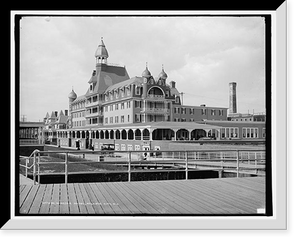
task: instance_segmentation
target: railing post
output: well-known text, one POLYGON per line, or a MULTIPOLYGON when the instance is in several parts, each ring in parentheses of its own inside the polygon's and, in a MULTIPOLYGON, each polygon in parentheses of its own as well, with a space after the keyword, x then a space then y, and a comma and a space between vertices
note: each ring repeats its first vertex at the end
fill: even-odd
POLYGON ((40 153, 38 153, 38 159, 37 166, 38 174, 37 172, 38 178, 38 184, 40 184, 40 153))
POLYGON ((36 184, 36 153, 34 150, 34 154, 33 169, 33 182, 35 186, 36 184))
POLYGON ((68 153, 65 153, 65 184, 69 183, 68 182, 68 153))
POLYGON ((188 155, 186 150, 185 152, 185 161, 186 165, 185 172, 185 180, 188 180, 188 155))
POLYGON ((221 168, 223 171, 224 165, 223 157, 223 153, 221 150, 220 154, 221 164, 221 168))
POLYGON ((26 158, 25 163, 26 167, 25 168, 25 175, 27 179, 28 177, 28 170, 29 158, 26 158))
POLYGON ((257 152, 255 152, 255 174, 259 173, 258 172, 257 167, 257 152))
POLYGON ((250 164, 250 152, 248 150, 248 164, 250 164))
POLYGON ((130 183, 131 179, 131 153, 129 150, 128 159, 128 180, 130 183))
POLYGON ((239 176, 239 150, 237 150, 237 173, 236 171, 237 175, 237 179, 239 176))

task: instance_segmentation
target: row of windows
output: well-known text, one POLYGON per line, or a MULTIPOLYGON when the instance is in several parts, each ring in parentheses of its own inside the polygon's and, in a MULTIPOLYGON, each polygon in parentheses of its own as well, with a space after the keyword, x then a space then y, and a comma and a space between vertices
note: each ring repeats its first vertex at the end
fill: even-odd
POLYGON ((85 111, 81 111, 83 112, 76 112, 72 113, 72 118, 84 117, 85 115, 85 111))
MULTIPOLYGON (((105 94, 105 101, 117 99, 120 97, 122 98, 125 97, 125 92, 126 94, 126 96, 131 96, 131 86, 126 87, 125 89, 125 87, 119 90, 117 90, 109 92, 109 94, 105 94)), ((141 93, 141 87, 137 86, 136 86, 134 90, 136 95, 140 95, 141 93)))
POLYGON ((85 126, 86 123, 84 119, 83 121, 73 121, 72 124, 73 127, 84 126, 85 126))
MULTIPOLYGON (((195 109, 193 108, 178 107, 174 107, 174 114, 187 114, 194 115, 195 113, 195 109)), ((222 109, 211 109, 210 111, 210 115, 215 116, 223 116, 224 114, 224 110, 222 109)), ((200 114, 203 115, 207 115, 208 110, 203 108, 201 109, 200 110, 200 114)))
POLYGON ((75 110, 80 109, 85 107, 85 102, 83 101, 84 102, 79 102, 75 104, 72 105, 72 110, 75 110))
MULTIPOLYGON (((186 122, 188 120, 186 118, 174 118, 174 122, 186 122)), ((194 122, 195 121, 194 118, 189 118, 191 119, 188 119, 189 122, 194 122)))
MULTIPOLYGON (((118 117, 120 116, 110 117, 108 118, 107 116, 105 119, 105 124, 109 124, 120 123, 124 123, 125 121, 125 117, 123 114, 122 116, 118 117)), ((127 122, 130 122, 130 115, 127 115, 127 122)))
POLYGON ((113 105, 109 105, 105 106, 105 111, 107 112, 108 110, 111 111, 122 109, 125 109, 126 106, 127 109, 131 107, 131 101, 127 101, 127 102, 118 103, 113 105))
POLYGON ((232 121, 251 121, 254 119, 250 118, 233 118, 232 121))
MULTIPOLYGON (((224 138, 224 137, 231 138, 236 138, 240 137, 239 130, 239 128, 237 127, 227 127, 225 128, 221 128, 221 137, 224 138)), ((242 137, 245 138, 259 138, 259 129, 255 127, 243 127, 242 130, 242 137)), ((264 139, 265 135, 265 128, 262 128, 262 136, 264 139)))

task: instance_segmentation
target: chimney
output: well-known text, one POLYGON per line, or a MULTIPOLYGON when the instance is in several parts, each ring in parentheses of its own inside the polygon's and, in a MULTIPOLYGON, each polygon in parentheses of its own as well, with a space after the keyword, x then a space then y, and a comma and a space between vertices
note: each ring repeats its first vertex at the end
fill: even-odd
POLYGON ((236 88, 237 84, 235 82, 231 82, 230 84, 229 82, 229 114, 236 113, 237 113, 237 109, 236 92, 236 88))
POLYGON ((170 82, 171 88, 175 88, 175 86, 176 82, 174 81, 172 81, 170 82))
POLYGON ((68 116, 68 110, 65 110, 65 116, 68 116))
POLYGON ((55 117, 59 116, 58 115, 58 111, 55 111, 55 117))

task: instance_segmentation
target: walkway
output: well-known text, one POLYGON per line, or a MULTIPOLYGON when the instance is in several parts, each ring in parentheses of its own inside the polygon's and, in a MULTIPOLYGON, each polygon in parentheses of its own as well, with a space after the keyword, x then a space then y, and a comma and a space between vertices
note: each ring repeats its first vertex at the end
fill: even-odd
POLYGON ((19 179, 20 185, 28 185, 26 184, 30 185, 33 185, 34 181, 29 178, 28 178, 21 174, 19 174, 19 179))
POLYGON ((150 181, 127 182, 89 183, 57 184, 20 185, 20 198, 19 202, 21 214, 74 214, 139 215, 151 214, 155 215, 166 214, 180 215, 181 214, 202 214, 256 214, 258 209, 265 208, 265 177, 247 177, 245 178, 232 178, 188 180, 150 181))

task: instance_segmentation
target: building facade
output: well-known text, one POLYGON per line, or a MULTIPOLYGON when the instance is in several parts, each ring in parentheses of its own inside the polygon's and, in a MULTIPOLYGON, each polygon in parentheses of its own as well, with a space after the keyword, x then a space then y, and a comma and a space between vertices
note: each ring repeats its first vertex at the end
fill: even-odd
POLYGON ((63 129, 57 129, 57 135, 58 143, 62 146, 75 147, 76 141, 80 143, 80 148, 89 148, 92 146, 96 149, 100 149, 103 144, 108 143, 115 145, 116 150, 129 150, 152 149, 156 146, 161 146, 168 141, 210 139, 224 139, 227 137, 222 135, 222 127, 208 123, 203 121, 227 121, 227 108, 221 107, 209 107, 204 105, 198 106, 188 106, 182 104, 179 91, 177 90, 175 81, 167 82, 168 76, 163 67, 157 78, 154 78, 148 68, 147 64, 141 75, 130 78, 125 67, 113 64, 107 62, 109 55, 102 39, 95 53, 96 64, 88 83, 88 88, 84 95, 78 96, 73 89, 69 95, 69 117, 67 126, 63 129))

